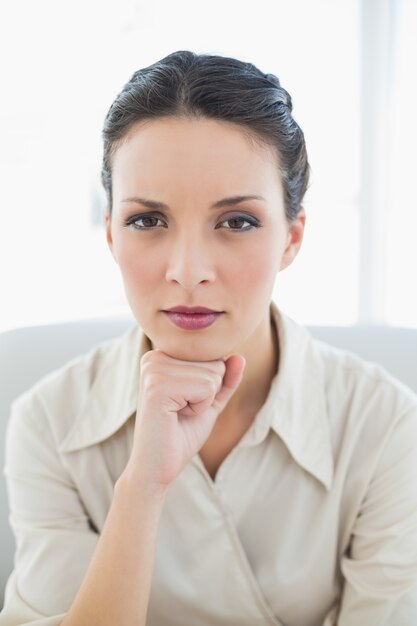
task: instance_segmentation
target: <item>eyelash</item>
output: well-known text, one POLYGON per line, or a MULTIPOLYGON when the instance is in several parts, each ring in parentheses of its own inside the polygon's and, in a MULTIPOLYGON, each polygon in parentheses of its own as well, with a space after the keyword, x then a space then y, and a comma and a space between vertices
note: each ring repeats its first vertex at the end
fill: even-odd
MULTIPOLYGON (((257 219, 247 215, 236 215, 220 222, 220 224, 234 220, 247 222, 251 225, 242 229, 230 228, 226 230, 233 232, 247 232, 261 227, 260 223, 257 219)), ((155 214, 139 214, 131 217, 126 220, 125 225, 127 227, 131 226, 135 229, 141 231, 150 231, 159 228, 155 226, 149 227, 137 226, 136 224, 139 220, 152 219, 162 219, 159 215, 155 214)))

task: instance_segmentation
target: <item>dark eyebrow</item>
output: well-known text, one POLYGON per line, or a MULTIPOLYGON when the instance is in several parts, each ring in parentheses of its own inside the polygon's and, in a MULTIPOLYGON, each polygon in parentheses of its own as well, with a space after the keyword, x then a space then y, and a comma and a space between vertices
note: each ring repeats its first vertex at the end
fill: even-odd
MULTIPOLYGON (((260 200, 266 202, 265 198, 259 195, 246 195, 242 196, 235 196, 227 198, 222 199, 216 202, 210 206, 210 209, 214 209, 221 208, 227 206, 231 206, 247 200, 260 200)), ((158 209, 169 210, 169 206, 164 203, 144 198, 136 197, 137 196, 123 199, 121 202, 132 202, 136 203, 141 204, 149 208, 154 210, 158 209)))

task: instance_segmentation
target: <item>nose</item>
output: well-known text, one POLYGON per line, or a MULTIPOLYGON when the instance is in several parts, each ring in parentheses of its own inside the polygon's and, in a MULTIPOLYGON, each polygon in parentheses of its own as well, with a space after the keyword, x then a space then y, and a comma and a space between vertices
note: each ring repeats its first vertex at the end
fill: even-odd
POLYGON ((213 257, 213 252, 204 236, 198 236, 194 229, 192 233, 190 230, 177 238, 173 244, 170 253, 166 273, 166 279, 169 283, 173 281, 178 283, 185 289, 191 291, 201 283, 212 283, 215 279, 215 271, 213 257))

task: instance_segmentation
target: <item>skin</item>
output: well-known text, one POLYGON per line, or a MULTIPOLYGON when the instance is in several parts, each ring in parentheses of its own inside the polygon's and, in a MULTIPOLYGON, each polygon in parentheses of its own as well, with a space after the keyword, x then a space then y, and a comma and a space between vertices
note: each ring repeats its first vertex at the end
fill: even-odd
POLYGON ((265 400, 279 362, 279 349, 270 320, 269 307, 276 276, 294 260, 302 243, 306 214, 301 210, 296 221, 288 223, 285 214, 282 186, 274 148, 253 142, 236 124, 203 118, 189 119, 171 117, 136 124, 115 152, 113 159, 113 208, 105 217, 107 243, 120 269, 130 307, 140 326, 151 340, 153 347, 176 359, 203 362, 227 359, 230 354, 240 354, 247 360, 242 381, 218 419, 211 437, 238 432, 246 428, 265 400), (176 328, 161 311, 178 305, 207 307, 224 313, 209 328, 193 331, 176 328), (245 195, 260 195, 266 200, 250 200, 214 209, 209 207, 221 199, 245 195), (151 209, 131 199, 139 197, 165 203, 170 209, 151 209), (151 219, 136 222, 136 226, 148 226, 147 232, 126 224, 126 220, 141 213, 152 214, 151 219), (244 216, 256 218, 262 227, 252 229, 244 216))

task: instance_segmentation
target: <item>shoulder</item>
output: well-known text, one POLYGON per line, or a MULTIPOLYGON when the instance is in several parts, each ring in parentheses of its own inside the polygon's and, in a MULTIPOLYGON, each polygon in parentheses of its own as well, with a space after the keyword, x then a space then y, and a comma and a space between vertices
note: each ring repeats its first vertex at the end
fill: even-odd
POLYGON ((402 422, 407 421, 415 432, 417 442, 417 394, 380 364, 365 359, 350 351, 338 348, 316 339, 312 339, 322 370, 322 378, 328 409, 328 416, 333 432, 344 436, 363 437, 370 442, 383 443, 395 429, 402 428, 402 422))
MULTIPOLYGON (((105 377, 109 379, 113 376, 123 376, 124 369, 128 367, 135 352, 138 348, 140 342, 141 330, 136 326, 131 328, 119 337, 101 342, 85 353, 73 359, 61 367, 53 371, 42 378, 28 390, 23 393, 13 402, 11 412, 11 421, 16 420, 25 421, 27 426, 32 426, 41 432, 51 431, 56 442, 62 441, 87 404, 99 388, 101 394, 106 387, 102 384, 105 377)), ((107 393, 111 393, 108 386, 107 393)))
POLYGON ((339 348, 312 337, 311 339, 321 362, 326 383, 329 389, 340 386, 346 391, 354 388, 357 393, 375 391, 388 397, 396 397, 406 404, 417 405, 417 394, 408 386, 401 381, 380 364, 374 361, 368 360, 361 357, 353 351, 339 348))
POLYGON ((337 347, 315 336, 311 329, 296 322, 273 305, 273 311, 279 332, 281 352, 279 391, 285 398, 290 392, 299 394, 302 389, 303 408, 311 412, 313 404, 319 408, 331 425, 338 429, 342 429, 348 424, 360 425, 376 419, 381 426, 399 419, 402 414, 417 411, 417 394, 377 362, 364 359, 352 350, 337 347))

